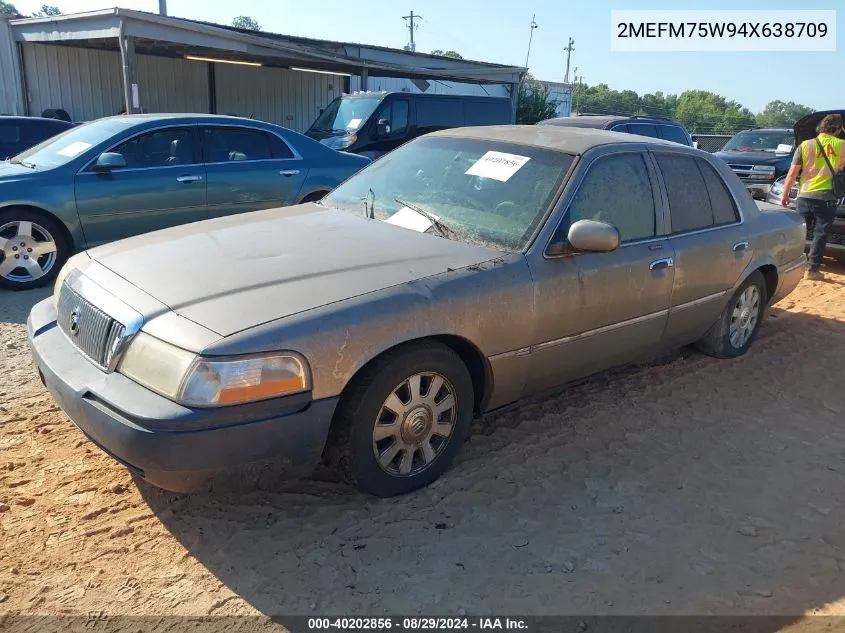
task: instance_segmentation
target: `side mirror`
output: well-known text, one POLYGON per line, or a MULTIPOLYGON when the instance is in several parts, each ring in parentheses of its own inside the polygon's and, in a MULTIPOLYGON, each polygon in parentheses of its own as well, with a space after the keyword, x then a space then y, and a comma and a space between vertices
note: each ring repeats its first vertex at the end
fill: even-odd
POLYGON ((577 221, 570 226, 567 239, 569 243, 575 250, 585 252, 610 252, 619 248, 620 242, 620 236, 617 228, 607 223, 586 219, 577 221))
POLYGON ((105 152, 100 155, 92 168, 96 171, 104 172, 127 167, 127 162, 122 154, 114 152, 105 152))
POLYGON ((378 120, 376 128, 376 136, 380 137, 388 135, 390 132, 389 120, 383 118, 378 120))

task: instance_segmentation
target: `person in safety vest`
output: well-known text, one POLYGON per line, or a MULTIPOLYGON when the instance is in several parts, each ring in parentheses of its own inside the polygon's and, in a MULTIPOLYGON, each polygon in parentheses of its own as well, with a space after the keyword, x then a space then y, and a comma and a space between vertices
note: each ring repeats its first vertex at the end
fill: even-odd
POLYGON ((825 278, 820 269, 821 261, 831 227, 835 218, 837 202, 833 192, 833 175, 821 151, 825 153, 830 164, 835 172, 845 168, 845 128, 841 114, 831 114, 824 117, 817 127, 818 136, 803 142, 795 151, 790 169, 787 175, 780 204, 785 207, 789 204, 788 193, 800 175, 800 187, 795 209, 809 222, 811 218, 816 220, 808 260, 808 268, 804 275, 804 279, 821 280, 825 278))

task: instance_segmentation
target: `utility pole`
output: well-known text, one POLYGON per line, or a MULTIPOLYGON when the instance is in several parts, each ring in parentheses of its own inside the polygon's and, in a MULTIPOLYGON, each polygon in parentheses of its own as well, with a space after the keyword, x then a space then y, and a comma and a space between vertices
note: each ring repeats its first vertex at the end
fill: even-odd
POLYGON ((167 4, 166 0, 159 0, 159 14, 163 16, 167 16, 167 4))
POLYGON ((415 15, 411 9, 409 16, 403 16, 404 20, 408 21, 408 28, 410 36, 410 43, 409 47, 411 52, 415 52, 414 30, 419 26, 415 24, 415 20, 423 17, 419 15, 415 15))
POLYGON ((575 109, 577 114, 579 112, 578 108, 582 94, 583 90, 583 75, 574 77, 574 80, 577 86, 576 99, 575 109))
POLYGON ((570 37, 568 40, 568 45, 563 49, 567 52, 566 61, 566 70, 565 74, 564 83, 569 84, 570 55, 574 49, 574 39, 570 37))
POLYGON ((530 26, 530 36, 528 46, 528 51, 527 51, 525 67, 527 68, 529 60, 530 54, 531 45, 533 37, 533 30, 537 28, 538 26, 535 20, 536 14, 533 14, 530 26))

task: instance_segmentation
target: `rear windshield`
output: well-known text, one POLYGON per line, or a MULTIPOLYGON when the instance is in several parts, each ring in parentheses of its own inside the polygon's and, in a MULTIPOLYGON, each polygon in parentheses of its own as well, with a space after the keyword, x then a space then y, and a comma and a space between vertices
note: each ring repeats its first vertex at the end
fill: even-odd
POLYGON ((364 216, 371 210, 375 220, 390 222, 409 229, 423 231, 443 237, 509 252, 523 251, 529 244, 543 219, 573 159, 571 155, 539 148, 486 140, 442 136, 419 138, 387 154, 338 187, 322 201, 323 205, 364 216), (448 228, 444 233, 431 224, 431 215, 448 228))

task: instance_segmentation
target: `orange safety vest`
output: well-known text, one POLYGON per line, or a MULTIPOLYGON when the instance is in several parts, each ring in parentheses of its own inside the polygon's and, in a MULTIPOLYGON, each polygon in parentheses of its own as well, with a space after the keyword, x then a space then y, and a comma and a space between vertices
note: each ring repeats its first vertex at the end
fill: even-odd
MULTIPOLYGON (((801 144, 802 160, 802 168, 800 176, 800 192, 813 192, 829 190, 833 190, 833 177, 814 137, 801 144)), ((834 172, 845 168, 845 141, 833 135, 822 133, 817 138, 823 148, 834 172)))

